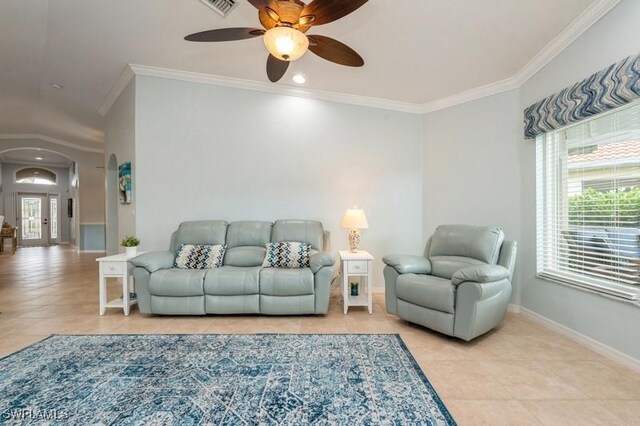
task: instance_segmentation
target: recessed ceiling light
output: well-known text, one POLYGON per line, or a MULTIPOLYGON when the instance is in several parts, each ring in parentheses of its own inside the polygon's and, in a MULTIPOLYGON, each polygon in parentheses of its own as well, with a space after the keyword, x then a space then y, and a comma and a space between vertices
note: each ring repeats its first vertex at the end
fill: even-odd
POLYGON ((304 84, 306 81, 306 79, 304 75, 300 74, 295 74, 293 77, 293 81, 298 84, 304 84))
POLYGON ((51 87, 57 90, 63 90, 64 86, 61 84, 55 83, 51 83, 51 87))
POLYGON ((39 161, 43 160, 43 158, 41 157, 35 157, 35 159, 39 161))

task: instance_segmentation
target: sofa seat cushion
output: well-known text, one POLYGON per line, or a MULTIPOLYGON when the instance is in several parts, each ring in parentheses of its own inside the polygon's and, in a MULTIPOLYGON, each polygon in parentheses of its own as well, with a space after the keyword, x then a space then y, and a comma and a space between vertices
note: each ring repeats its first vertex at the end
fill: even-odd
POLYGON ((398 298, 413 304, 438 311, 450 313, 454 313, 455 295, 455 287, 450 280, 429 275, 409 274, 403 274, 398 277, 396 287, 396 293, 398 298))
POLYGON ((310 268, 284 269, 286 268, 265 268, 260 271, 260 293, 264 295, 279 296, 291 296, 308 295, 314 293, 314 276, 310 268))
POLYGON ((209 295, 223 295, 227 296, 246 295, 254 295, 259 293, 259 279, 260 267, 244 267, 224 266, 209 271, 205 277, 204 286, 205 293, 209 295))
POLYGON ((152 295, 165 296, 174 296, 178 297, 187 296, 200 296, 204 295, 203 283, 207 270, 183 269, 172 268, 157 271, 150 275, 149 290, 152 295))

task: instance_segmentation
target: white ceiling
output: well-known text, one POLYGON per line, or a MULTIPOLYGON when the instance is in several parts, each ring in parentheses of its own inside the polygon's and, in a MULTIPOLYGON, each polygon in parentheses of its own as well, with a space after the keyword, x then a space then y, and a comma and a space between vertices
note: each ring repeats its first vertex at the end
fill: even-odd
POLYGON ((68 158, 54 152, 40 149, 20 149, 16 150, 13 150, 0 154, 0 162, 7 163, 48 166, 57 167, 68 167, 72 161, 68 158), (41 160, 36 160, 36 158, 41 158, 41 160))
MULTIPOLYGON (((238 26, 257 26, 257 11, 245 0, 225 20, 197 0, 1 0, 0 8, 0 134, 38 134, 86 145, 100 144, 103 139, 103 119, 97 112, 126 65, 131 63, 266 82, 265 68, 266 52, 261 39, 221 43, 190 43, 183 40, 184 35, 208 29, 238 26), (65 85, 62 91, 51 88, 51 82, 65 85)), ((339 21, 312 29, 310 33, 330 36, 346 43, 358 51, 366 61, 364 68, 347 68, 327 62, 310 53, 292 65, 279 85, 293 85, 290 78, 297 71, 307 75, 307 88, 414 103, 426 103, 512 77, 595 0, 371 0, 363 7, 339 21)))

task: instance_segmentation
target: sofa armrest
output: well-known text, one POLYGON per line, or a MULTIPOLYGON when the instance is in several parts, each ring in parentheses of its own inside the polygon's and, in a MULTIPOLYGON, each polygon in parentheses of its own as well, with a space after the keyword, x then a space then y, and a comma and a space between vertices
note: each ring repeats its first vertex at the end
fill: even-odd
POLYGON ((310 258, 310 268, 314 274, 323 267, 328 266, 332 266, 335 264, 335 260, 331 253, 327 252, 320 252, 313 254, 310 258))
POLYGON ((398 273, 402 274, 406 273, 427 274, 431 274, 431 262, 423 256, 405 255, 390 255, 383 257, 382 261, 387 265, 395 269, 398 273))
POLYGON ((130 263, 137 267, 141 267, 152 273, 158 270, 172 268, 175 260, 175 254, 170 251, 158 251, 156 252, 150 252, 142 254, 129 260, 130 263))
POLYGON ((489 283, 499 281, 505 279, 509 279, 510 275, 509 270, 499 265, 492 265, 486 264, 484 265, 469 266, 459 270, 454 273, 451 280, 452 280, 453 285, 458 285, 464 282, 489 283))

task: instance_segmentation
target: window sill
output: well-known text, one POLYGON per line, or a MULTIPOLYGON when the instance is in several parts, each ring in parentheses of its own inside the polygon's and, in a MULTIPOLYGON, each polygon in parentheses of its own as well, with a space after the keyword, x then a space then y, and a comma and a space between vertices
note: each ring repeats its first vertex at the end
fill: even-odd
POLYGON ((535 275, 540 279, 567 286, 614 300, 631 304, 640 307, 640 288, 620 284, 588 282, 557 274, 546 272, 535 275))

